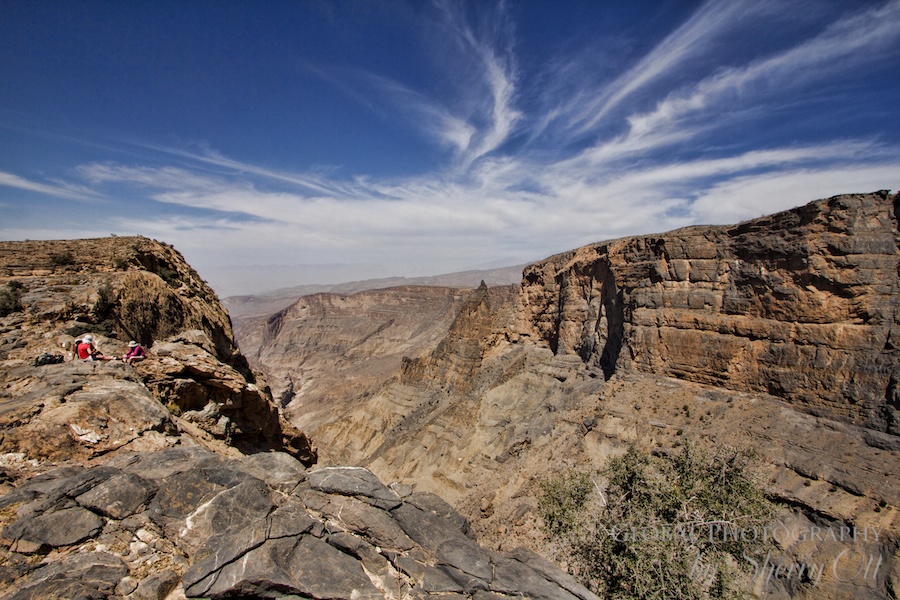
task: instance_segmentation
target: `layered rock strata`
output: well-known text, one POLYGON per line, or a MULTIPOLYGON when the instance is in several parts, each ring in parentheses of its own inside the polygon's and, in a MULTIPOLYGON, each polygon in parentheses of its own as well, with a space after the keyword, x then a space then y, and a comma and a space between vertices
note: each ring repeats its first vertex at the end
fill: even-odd
POLYGON ((559 355, 575 355, 609 375, 623 368, 782 397, 813 413, 900 435, 898 383, 900 366, 897 344, 900 298, 900 235, 898 231, 898 196, 881 193, 839 196, 730 227, 693 227, 664 234, 626 238, 587 246, 542 261, 525 269, 522 292, 523 332, 559 355))
POLYGON ((265 375, 275 395, 286 408, 286 413, 294 424, 303 429, 338 420, 351 402, 364 400, 398 376, 404 357, 420 355, 433 350, 445 335, 468 294, 465 290, 413 286, 360 292, 351 296, 332 294, 317 294, 301 298, 289 307, 266 318, 241 320, 236 324, 242 350, 265 375))

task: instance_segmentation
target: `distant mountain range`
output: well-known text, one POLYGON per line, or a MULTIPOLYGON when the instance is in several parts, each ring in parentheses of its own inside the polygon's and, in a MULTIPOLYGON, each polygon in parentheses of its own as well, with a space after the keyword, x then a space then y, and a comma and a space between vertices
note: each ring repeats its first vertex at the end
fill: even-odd
POLYGON ((241 295, 227 297, 221 300, 233 319, 266 315, 274 313, 290 305, 301 297, 318 293, 329 293, 349 295, 368 290, 415 285, 439 287, 468 288, 478 287, 482 281, 491 286, 516 284, 520 283, 525 264, 481 270, 472 270, 440 275, 417 277, 397 277, 379 278, 335 284, 314 284, 280 288, 253 295, 241 295))

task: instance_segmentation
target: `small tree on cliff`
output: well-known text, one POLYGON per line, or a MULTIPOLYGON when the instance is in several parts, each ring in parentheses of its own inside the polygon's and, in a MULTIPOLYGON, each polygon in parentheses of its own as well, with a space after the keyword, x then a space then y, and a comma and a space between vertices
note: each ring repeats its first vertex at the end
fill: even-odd
POLYGON ((749 470, 749 455, 730 448, 708 454, 687 443, 679 455, 672 458, 653 457, 632 446, 623 456, 610 459, 600 475, 608 483, 603 491, 588 473, 571 473, 543 482, 538 505, 549 537, 555 542, 560 559, 576 577, 600 596, 615 599, 661 598, 668 599, 723 598, 739 597, 735 582, 748 556, 764 553, 765 549, 755 538, 774 513, 774 507, 753 482, 749 470))

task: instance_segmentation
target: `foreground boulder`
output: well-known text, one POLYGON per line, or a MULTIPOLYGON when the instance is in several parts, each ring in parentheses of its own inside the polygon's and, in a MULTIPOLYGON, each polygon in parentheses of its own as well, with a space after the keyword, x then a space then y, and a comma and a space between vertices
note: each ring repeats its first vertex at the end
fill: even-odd
POLYGON ((14 491, 0 498, 3 544, 9 548, 0 572, 0 590, 10 599, 50 597, 110 598, 115 597, 164 597, 179 586, 187 598, 253 597, 258 598, 423 598, 435 595, 480 598, 525 597, 587 600, 596 597, 547 561, 525 550, 502 554, 481 547, 465 534, 465 521, 448 505, 432 494, 394 491, 365 469, 335 467, 311 471, 285 453, 264 453, 233 460, 200 448, 175 448, 150 453, 120 454, 101 466, 60 468, 22 482, 14 491))

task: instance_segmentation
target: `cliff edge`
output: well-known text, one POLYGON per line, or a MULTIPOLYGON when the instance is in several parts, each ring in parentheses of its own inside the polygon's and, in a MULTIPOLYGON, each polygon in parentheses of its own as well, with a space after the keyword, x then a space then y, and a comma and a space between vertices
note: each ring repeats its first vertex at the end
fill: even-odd
POLYGON ((608 376, 620 370, 639 371, 785 398, 805 411, 898 435, 900 431, 900 355, 896 344, 900 325, 900 235, 898 231, 899 196, 883 191, 870 194, 837 196, 766 217, 728 227, 693 227, 664 234, 626 238, 587 246, 546 259, 525 269, 522 292, 523 332, 559 355, 576 355, 608 376))

